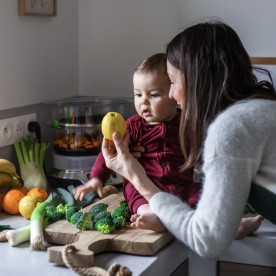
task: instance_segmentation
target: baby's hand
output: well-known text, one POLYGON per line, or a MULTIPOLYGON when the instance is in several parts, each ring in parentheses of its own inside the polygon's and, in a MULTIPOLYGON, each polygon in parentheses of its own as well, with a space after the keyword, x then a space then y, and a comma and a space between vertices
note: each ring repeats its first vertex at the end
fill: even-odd
POLYGON ((139 144, 141 143, 137 143, 137 144, 131 147, 130 146, 130 151, 133 157, 135 158, 139 158, 141 157, 143 152, 145 152, 145 148, 144 147, 139 144))
POLYGON ((75 200, 80 200, 82 201, 87 193, 91 191, 97 190, 99 197, 102 197, 102 189, 103 185, 101 180, 100 179, 95 177, 95 178, 90 179, 88 182, 83 185, 78 186, 73 190, 75 200))

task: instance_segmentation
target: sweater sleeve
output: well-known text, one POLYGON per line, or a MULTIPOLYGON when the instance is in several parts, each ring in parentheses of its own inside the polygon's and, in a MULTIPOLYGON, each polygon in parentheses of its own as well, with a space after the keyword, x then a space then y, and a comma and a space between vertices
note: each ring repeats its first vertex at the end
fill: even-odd
POLYGON ((107 183, 106 182, 110 176, 112 172, 109 168, 107 168, 105 163, 104 156, 103 158, 102 152, 100 152, 97 157, 91 169, 89 176, 90 179, 94 177, 98 177, 103 183, 107 183))
MULTIPOLYGON (((188 205, 182 202, 174 196, 163 192, 159 192, 152 197, 150 201, 150 206, 153 211, 172 234, 202 257, 213 259, 217 259, 228 247, 235 237, 244 209, 250 190, 251 182, 255 175, 259 165, 262 147, 262 143, 256 139, 250 139, 249 129, 242 123, 228 118, 224 118, 218 120, 209 128, 204 148, 204 165, 203 170, 205 178, 202 194, 196 210, 192 210, 188 205)), ((252 129, 252 137, 255 130, 257 129, 252 129)))
MULTIPOLYGON (((218 176, 211 178, 207 177, 204 186, 201 198, 196 210, 191 209, 188 205, 181 201, 176 197, 170 194, 163 192, 156 194, 150 201, 150 206, 153 211, 172 234, 202 257, 213 259, 217 259, 228 247, 234 238, 238 228, 244 209, 250 188, 247 178, 246 173, 243 176, 235 177, 230 181, 224 181, 218 176), (242 181, 246 185, 239 185, 242 181)), ((238 163, 237 167, 246 169, 246 164, 238 163)), ((216 174, 216 168, 221 168, 221 166, 216 166, 213 162, 213 173, 216 174)), ((225 160, 218 159, 214 162, 222 162, 225 160)), ((231 169, 236 169, 233 165, 231 169)))

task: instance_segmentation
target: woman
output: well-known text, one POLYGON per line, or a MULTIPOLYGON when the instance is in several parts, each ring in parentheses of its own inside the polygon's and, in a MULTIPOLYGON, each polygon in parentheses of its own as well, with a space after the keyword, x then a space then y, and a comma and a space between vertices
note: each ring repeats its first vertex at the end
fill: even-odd
MULTIPOLYGON (((107 166, 132 182, 136 189, 149 201, 150 207, 169 231, 177 238, 203 257, 216 259, 226 250, 236 235, 252 185, 262 188, 270 193, 276 193, 276 95, 269 72, 260 69, 270 81, 264 81, 258 82, 253 72, 251 61, 238 36, 232 28, 220 22, 208 22, 191 26, 176 36, 167 46, 167 68, 171 82, 170 97, 174 98, 183 110, 182 115, 179 134, 181 146, 185 161, 181 168, 183 172, 202 160, 204 177, 202 194, 196 210, 192 210, 189 206, 172 195, 162 192, 150 181, 142 167, 130 154, 127 146, 128 142, 127 135, 123 140, 116 132, 113 136, 114 144, 104 140, 102 148, 107 166)), ((257 228, 260 222, 259 216, 255 222, 257 228)))

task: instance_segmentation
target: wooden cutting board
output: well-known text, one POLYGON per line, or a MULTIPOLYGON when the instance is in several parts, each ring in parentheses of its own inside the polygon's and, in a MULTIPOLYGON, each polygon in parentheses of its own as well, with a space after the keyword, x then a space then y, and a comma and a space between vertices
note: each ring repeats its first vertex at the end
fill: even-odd
MULTIPOLYGON (((82 231, 78 229, 71 223, 66 220, 61 220, 52 224, 45 228, 44 233, 45 240, 50 243, 62 245, 70 244, 74 245, 77 250, 71 261, 75 267, 91 267, 94 263, 94 255, 101 252, 119 252, 140 255, 154 255, 162 248, 173 239, 172 235, 167 232, 161 233, 157 233, 147 230, 127 228, 116 230, 111 234, 102 234, 96 230, 82 231)), ((88 211, 92 205, 102 202, 108 205, 108 211, 112 211, 119 206, 120 202, 125 198, 119 194, 112 194, 105 198, 84 208, 83 211, 88 211)), ((62 257, 62 251, 64 246, 52 246, 48 248, 48 258, 49 262, 55 263, 60 265, 64 264, 62 257)))

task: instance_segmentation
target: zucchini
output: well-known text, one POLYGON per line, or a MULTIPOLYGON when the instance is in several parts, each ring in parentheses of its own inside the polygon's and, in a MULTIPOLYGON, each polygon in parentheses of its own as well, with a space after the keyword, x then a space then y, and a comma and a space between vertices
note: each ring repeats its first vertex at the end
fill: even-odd
POLYGON ((62 196, 64 200, 66 205, 69 206, 73 206, 75 205, 75 201, 73 195, 68 191, 63 188, 57 188, 57 190, 62 196))

